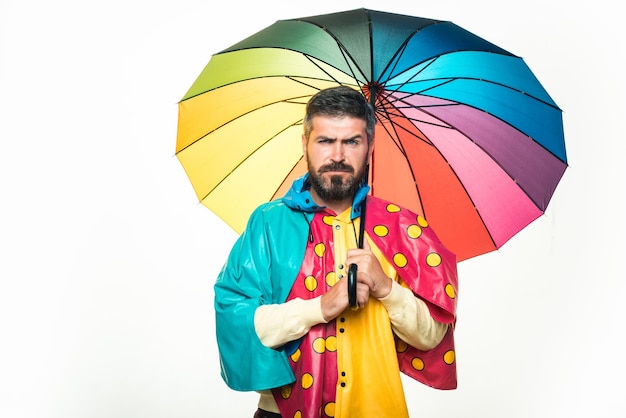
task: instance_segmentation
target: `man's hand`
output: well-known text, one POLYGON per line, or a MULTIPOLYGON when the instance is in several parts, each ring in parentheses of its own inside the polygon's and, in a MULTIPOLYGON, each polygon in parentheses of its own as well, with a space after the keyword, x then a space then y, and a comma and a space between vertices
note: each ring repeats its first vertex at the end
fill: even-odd
POLYGON ((392 285, 392 281, 384 272, 379 261, 372 252, 366 238, 363 243, 363 249, 352 249, 347 251, 346 265, 357 264, 358 268, 357 283, 365 284, 368 287, 370 295, 378 299, 388 296, 391 291, 392 285))
MULTIPOLYGON (((392 281, 383 271, 379 261, 372 252, 367 240, 364 240, 364 249, 352 249, 348 251, 345 265, 348 266, 353 263, 357 264, 358 268, 357 273, 357 303, 359 307, 364 307, 368 302, 370 295, 376 298, 385 298, 391 291, 392 281)), ((322 296, 321 301, 322 313, 326 321, 330 321, 342 313, 349 305, 348 298, 347 277, 338 282, 322 296)))
MULTIPOLYGON (((348 292, 347 277, 344 277, 328 290, 321 298, 321 307, 323 316, 326 321, 329 321, 340 315, 349 305, 348 292)), ((356 294, 357 298, 357 302, 360 307, 364 307, 369 298, 370 292, 369 287, 364 283, 360 283, 357 276, 357 290, 356 294)))

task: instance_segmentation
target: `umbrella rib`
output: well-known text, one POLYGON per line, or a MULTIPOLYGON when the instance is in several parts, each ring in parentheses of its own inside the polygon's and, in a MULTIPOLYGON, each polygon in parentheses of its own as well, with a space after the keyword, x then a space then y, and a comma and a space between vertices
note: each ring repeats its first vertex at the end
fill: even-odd
MULTIPOLYGON (((353 67, 350 63, 353 63, 355 68, 359 71, 360 75, 365 79, 366 79, 365 75, 362 70, 356 63, 352 56, 348 51, 346 47, 342 44, 335 34, 328 30, 326 27, 312 21, 299 19, 292 19, 295 21, 300 21, 308 23, 318 27, 323 31, 335 41, 347 65, 350 69, 352 77, 356 80, 359 80, 354 72, 353 67), (345 58, 349 56, 349 60, 345 58)), ((329 63, 325 63, 329 65, 329 63)))
POLYGON ((347 65, 350 70, 352 78, 356 81, 360 88, 363 84, 359 82, 359 79, 355 73, 352 65, 350 65, 351 61, 359 72, 361 76, 365 79, 363 72, 354 61, 352 57, 341 43, 337 39, 337 42, 339 49, 342 54, 343 58, 347 65))
MULTIPOLYGON (((435 123, 431 121, 428 121, 412 117, 407 116, 401 112, 392 112, 388 110, 386 112, 387 115, 391 115, 393 117, 399 117, 404 118, 412 122, 417 122, 430 125, 445 128, 451 127, 447 124, 441 123, 435 123)), ((418 108, 422 109, 426 107, 436 107, 434 106, 421 106, 418 108)), ((393 106, 393 108, 401 109, 404 107, 393 106)), ((438 107, 445 106, 451 106, 448 104, 444 105, 437 105, 438 107)), ((405 106, 408 108, 416 108, 413 106, 405 106)), ((418 136, 417 138, 421 140, 418 136)), ((439 120, 441 119, 436 118, 439 120)), ((390 103, 392 102, 388 101, 390 103)))
MULTIPOLYGON (((292 97, 288 99, 284 99, 270 103, 267 103, 263 105, 240 114, 230 120, 225 122, 199 137, 180 149, 175 152, 175 156, 176 155, 184 151, 203 139, 227 125, 237 120, 238 119, 256 111, 265 107, 284 102, 288 103, 294 100, 301 98, 308 97, 306 96, 300 96, 298 97, 292 97)), ((298 82, 307 85, 298 80, 293 79, 290 77, 286 77, 298 82)), ((310 86, 314 88, 316 87, 310 86)))
MULTIPOLYGON (((450 124, 451 129, 453 129, 462 135, 470 141, 477 147, 481 149, 484 154, 488 156, 490 160, 500 168, 512 181, 516 183, 518 187, 528 198, 530 202, 532 202, 535 207, 543 213, 545 211, 532 197, 510 172, 487 150, 475 141, 468 135, 467 135, 461 130, 450 124)), ((541 145, 531 137, 527 137, 536 144, 541 145)), ((426 113, 435 118, 438 118, 434 115, 433 115, 425 110, 422 110, 426 113)), ((546 148, 542 146, 544 149, 546 148)), ((548 152, 550 151, 546 149, 548 152)), ((555 154, 549 153, 553 155, 555 154)), ((557 158, 559 157, 553 156, 557 158)))
MULTIPOLYGON (((494 81, 477 78, 469 77, 453 77, 455 78, 442 79, 438 79, 434 78, 421 80, 419 81, 431 81, 442 80, 441 84, 434 85, 420 91, 420 94, 439 87, 446 84, 451 83, 458 80, 469 80, 478 81, 498 86, 515 92, 528 97, 531 99, 543 104, 556 110, 561 111, 561 109, 557 106, 519 89, 514 88, 505 84, 499 83, 494 81)), ((408 83, 403 83, 404 86, 408 83)))
POLYGON ((283 185, 286 179, 294 172, 302 158, 301 156, 301 158, 297 160, 295 164, 290 168, 286 176, 284 176, 284 180, 278 184, 278 186, 273 190, 272 195, 271 199, 273 200, 276 196, 276 195, 283 185))
MULTIPOLYGON (((204 138, 228 124, 233 122, 240 118, 257 110, 278 103, 285 102, 289 103, 295 100, 304 98, 309 96, 298 96, 266 104, 253 109, 247 112, 239 114, 234 118, 226 122, 192 141, 184 147, 176 151, 175 155, 185 150, 204 138)), ((290 80, 314 89, 319 90, 319 87, 306 83, 301 79, 308 79, 329 81, 322 78, 304 77, 297 79, 292 76, 280 75, 271 77, 284 77, 290 80)), ((319 69, 328 75, 329 79, 339 84, 342 84, 329 74, 322 68, 318 66, 319 69)), ((270 78, 268 77, 255 77, 255 78, 239 81, 240 82, 263 78, 270 78)), ((318 65, 313 61, 311 62, 315 65, 318 65)))
MULTIPOLYGON (((475 141, 461 129, 451 124, 447 125, 472 142, 476 147, 480 148, 485 155, 489 156, 490 160, 496 164, 511 180, 517 184, 519 188, 537 208, 541 213, 545 211, 532 197, 521 184, 517 182, 517 180, 509 170, 504 166, 487 150, 485 148, 475 141)), ((540 143, 530 136, 526 135, 531 141, 539 146, 555 158, 561 160, 552 152, 540 143)), ((478 108, 472 107, 475 109, 484 112, 517 130, 515 127, 506 121, 490 113, 478 108)), ((421 107, 421 111, 436 119, 441 120, 437 116, 426 110, 426 107, 421 107)), ((464 106, 473 107, 463 103, 451 103, 440 106, 464 106)), ((434 108, 438 106, 430 106, 434 108)))
MULTIPOLYGON (((499 86, 511 90, 528 97, 552 108, 561 111, 559 107, 524 91, 505 84, 490 80, 472 77, 454 77, 450 78, 431 78, 420 80, 418 81, 433 81, 442 80, 443 82, 420 91, 419 94, 457 80, 471 80, 483 82, 499 86)), ((424 67, 399 86, 405 86, 411 83, 414 78, 444 55, 436 57, 424 67)))
MULTIPOLYGON (((372 21, 369 10, 365 10, 367 18, 368 23, 369 43, 368 41, 369 46, 370 68, 371 72, 371 76, 373 76, 374 66, 374 43, 373 45, 372 21)), ((374 99, 370 98, 370 101, 373 107, 375 107, 376 97, 372 98, 374 99)), ((373 81, 375 80, 370 80, 373 81)))
MULTIPOLYGON (((321 71, 328 76, 328 78, 338 84, 343 84, 339 81, 313 60, 310 55, 304 54, 305 58, 307 59, 321 71)), ((344 60, 350 69, 352 78, 357 82, 357 85, 361 86, 356 75, 353 70, 352 67, 347 59, 343 49, 339 43, 337 42, 340 47, 340 52, 341 50, 344 60)), ((339 71, 342 71, 340 70, 325 61, 321 61, 339 71)), ((295 81, 297 81, 292 76, 286 76, 295 81)), ((317 87, 309 86, 315 88, 319 90, 317 87)), ((308 86, 308 84, 302 83, 308 86)))
MULTIPOLYGON (((387 126, 381 122, 380 124, 387 133, 393 142, 404 157, 408 164, 418 198, 421 208, 423 214, 424 212, 424 208, 422 203, 421 194, 415 178, 411 163, 405 150, 398 138, 397 125, 389 118, 389 114, 386 106, 380 106, 380 108, 375 110, 377 115, 381 114, 381 113, 385 115, 390 124, 393 129, 393 133, 389 130, 387 126)), ((413 133, 409 131, 405 130, 407 132, 421 140, 418 136, 413 133)), ((372 173, 375 173, 373 166, 372 168, 372 173)), ((389 102, 388 101, 385 96, 385 101, 389 102)), ((374 180, 372 179, 372 185, 374 180)))
MULTIPOLYGON (((424 109, 431 107, 438 107, 457 106, 459 105, 471 107, 477 110, 484 112, 519 131, 519 130, 509 122, 491 113, 484 110, 468 104, 460 102, 451 102, 449 103, 423 106, 419 106, 423 112, 436 119, 442 120, 424 109)), ((403 102, 406 97, 421 95, 438 98, 444 100, 449 100, 436 96, 429 96, 424 93, 430 90, 462 78, 454 78, 452 79, 442 79, 441 83, 423 90, 411 94, 402 98, 399 98, 389 102, 394 104, 394 107, 400 109, 395 103, 399 102, 403 102)), ((502 168, 513 181, 516 181, 511 174, 490 154, 482 147, 474 141, 467 135, 459 129, 446 123, 445 126, 452 127, 479 147, 497 164, 502 168)), ((556 158, 560 160, 557 155, 532 137, 521 131, 536 144, 556 158)), ((529 97, 555 109, 560 110, 556 107, 531 95, 526 95, 529 97)), ((505 85, 484 80, 479 80, 509 88, 522 94, 526 94, 518 90, 513 89, 505 85)), ((541 208, 528 194, 524 189, 522 189, 532 202, 541 210, 541 208)), ((409 104, 406 107, 416 107, 409 104)), ((417 119, 406 118, 408 119, 417 121, 417 119)), ((435 126, 440 126, 442 125, 432 124, 435 126)), ((463 78, 467 80, 472 78, 463 78)), ((475 81, 480 79, 471 79, 475 81)), ((421 121, 421 123, 430 123, 421 121)), ((433 81, 437 79, 429 79, 433 81)))
MULTIPOLYGON (((432 58, 431 61, 423 68, 409 78, 405 81, 397 85, 395 89, 388 88, 385 82, 385 86, 388 91, 396 92, 401 90, 400 89, 408 84, 412 80, 416 77, 423 71, 431 65, 434 61, 432 58)), ((392 60, 395 60, 394 66, 393 68, 395 69, 399 62, 401 56, 406 50, 406 46, 408 45, 408 41, 409 37, 407 37, 401 48, 399 48, 397 52, 394 56, 392 60)), ((415 35, 416 31, 413 35, 415 35)), ((388 67, 387 65, 386 71, 388 67)), ((380 74, 384 74, 384 72, 380 74)), ((407 71, 409 70, 404 70, 407 71)))
POLYGON ((264 146, 273 140, 277 136, 291 127, 301 124, 301 121, 297 121, 287 126, 283 129, 279 131, 274 135, 270 137, 251 152, 244 158, 233 167, 228 174, 222 177, 219 182, 212 187, 200 200, 201 202, 205 199, 217 188, 232 174, 242 165, 253 155, 264 146))
MULTIPOLYGON (((412 167, 405 150, 397 139, 399 136, 397 129, 399 128, 421 141, 425 141, 414 133, 399 125, 393 122, 389 117, 388 119, 393 129, 393 135, 385 125, 381 124, 401 153, 404 155, 410 170, 421 207, 422 212, 427 220, 428 219, 425 208, 422 203, 421 195, 418 184, 415 178, 412 167)), ((431 143, 429 143, 445 162, 453 174, 457 179, 464 191, 479 219, 488 235, 490 240, 495 248, 496 244, 481 214, 467 190, 465 186, 452 166, 438 148, 431 143)), ((398 117, 404 117, 412 123, 415 120, 402 115, 398 117)), ((448 129, 455 129, 449 125, 445 125, 440 127, 448 129)), ((413 123, 414 127, 427 138, 427 136, 413 123)), ((437 119, 439 118, 427 112, 424 112, 437 119)), ((387 107, 384 107, 384 112, 388 115, 387 107)), ((440 126, 440 125, 433 124, 436 126, 440 126)), ((462 134, 466 137, 466 135, 460 132, 462 134)))
POLYGON ((385 86, 385 82, 382 82, 381 79, 382 76, 387 73, 390 68, 390 63, 394 63, 389 72, 391 75, 399 63, 402 56, 406 50, 409 41, 413 36, 419 32, 419 30, 415 30, 410 36, 407 36, 403 42, 398 48, 391 59, 388 62, 384 70, 380 73, 379 77, 376 81, 385 86))
MULTIPOLYGON (((387 127, 381 124, 390 137, 396 145, 401 153, 405 158, 409 167, 415 188, 421 208, 421 210, 427 220, 428 218, 427 214, 422 202, 419 186, 414 174, 412 167, 405 150, 396 139, 398 136, 397 127, 399 127, 416 138, 423 141, 423 140, 413 133, 390 121, 393 128, 393 135, 387 127)), ((439 154, 446 163, 453 174, 457 179, 459 183, 465 192, 465 194, 469 200, 478 218, 482 224, 493 246, 496 247, 496 244, 481 214, 478 210, 473 200, 464 185, 461 181, 453 167, 441 153, 438 148, 433 145, 433 147, 439 154)), ((416 129, 420 129, 416 127, 416 129)))
MULTIPOLYGON (((429 81, 434 81, 441 80, 442 82, 436 85, 427 88, 418 92, 420 94, 432 89, 437 88, 448 83, 450 83, 456 80, 471 80, 489 83, 495 85, 517 92, 552 108, 561 111, 560 107, 541 99, 522 90, 514 88, 508 85, 490 80, 470 77, 453 77, 451 78, 443 78, 439 79, 435 78, 431 78, 420 80, 418 82, 429 81)), ((430 59, 430 61, 421 69, 399 85, 394 89, 389 89, 389 91, 398 91, 403 87, 412 83, 417 76, 444 56, 455 52, 451 52, 430 59)), ((402 45, 406 50, 406 43, 402 45)))
MULTIPOLYGON (((432 124, 432 125, 441 127, 451 129, 462 135, 476 146, 481 149, 485 155, 489 156, 490 160, 498 166, 511 180, 517 184, 519 188, 537 208, 540 212, 545 212, 539 205, 513 176, 496 158, 483 147, 472 139, 469 135, 467 135, 460 129, 450 124, 443 126, 436 124, 432 124)), ((467 193, 467 190, 456 173, 454 169, 448 162, 438 149, 437 147, 434 147, 442 158, 448 165, 459 181, 459 182, 467 193)), ((483 224, 493 243, 493 240, 481 216, 469 194, 466 193, 483 224)), ((420 107, 421 111, 438 120, 442 120, 440 118, 426 110, 426 106, 420 107)), ((455 103, 435 106, 429 106, 427 107, 450 106, 469 106, 465 104, 455 103)), ((534 142, 541 145, 531 137, 528 137, 534 142)), ((407 118, 408 120, 417 121, 416 119, 411 118, 407 118)), ((427 123, 429 122, 418 121, 421 123, 427 123)), ((501 121, 505 123, 507 121, 501 121)))

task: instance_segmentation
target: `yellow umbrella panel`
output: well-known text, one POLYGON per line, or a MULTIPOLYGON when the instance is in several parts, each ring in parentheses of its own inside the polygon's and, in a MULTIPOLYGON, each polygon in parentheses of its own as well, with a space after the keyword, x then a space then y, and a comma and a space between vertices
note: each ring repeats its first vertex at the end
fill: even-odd
POLYGON ((257 65, 241 66, 241 54, 234 52, 213 57, 185 98, 179 104, 179 121, 176 154, 187 174, 199 200, 239 233, 243 230, 250 214, 256 206, 273 198, 285 179, 304 172, 302 165, 297 165, 302 157, 301 137, 302 131, 301 125, 306 103, 311 96, 321 89, 336 85, 338 80, 345 84, 353 84, 355 80, 320 62, 291 51, 267 49, 255 51, 257 65), (281 74, 308 74, 308 77, 286 76, 281 74))

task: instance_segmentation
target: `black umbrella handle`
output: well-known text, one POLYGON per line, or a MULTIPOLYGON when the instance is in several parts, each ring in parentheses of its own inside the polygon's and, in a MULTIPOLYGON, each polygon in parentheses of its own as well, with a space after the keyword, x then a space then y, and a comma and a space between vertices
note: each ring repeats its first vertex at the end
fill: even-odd
POLYGON ((357 278, 356 280, 358 266, 355 264, 350 264, 348 272, 348 298, 350 307, 354 308, 358 307, 356 298, 357 278))

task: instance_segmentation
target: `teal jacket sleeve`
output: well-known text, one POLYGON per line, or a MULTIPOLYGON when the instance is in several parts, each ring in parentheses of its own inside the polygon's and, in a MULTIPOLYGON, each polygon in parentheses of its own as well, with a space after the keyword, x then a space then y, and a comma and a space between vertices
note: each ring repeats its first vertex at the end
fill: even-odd
POLYGON ((301 212, 293 211, 279 201, 269 203, 258 208, 251 216, 245 231, 236 242, 214 286, 215 296, 216 334, 219 352, 222 378, 231 389, 243 391, 264 390, 282 386, 295 380, 286 355, 282 348, 274 349, 264 346, 256 334, 254 326, 254 315, 257 308, 264 304, 281 303, 285 301, 298 274, 305 250, 308 225, 301 212))

